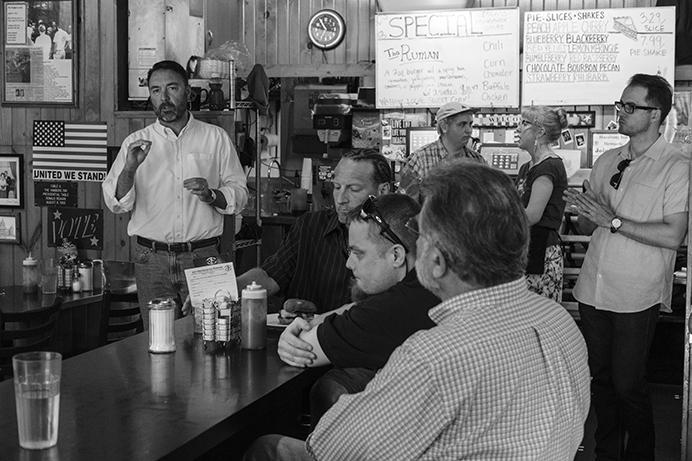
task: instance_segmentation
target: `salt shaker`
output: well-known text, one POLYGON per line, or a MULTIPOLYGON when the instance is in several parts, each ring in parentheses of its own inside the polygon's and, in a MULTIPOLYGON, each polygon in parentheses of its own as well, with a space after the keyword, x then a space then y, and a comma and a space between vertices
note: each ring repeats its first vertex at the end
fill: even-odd
POLYGON ((22 265, 22 271, 23 289, 24 293, 32 293, 37 291, 40 277, 39 273, 38 264, 38 260, 29 255, 23 260, 22 265))
POLYGON ((266 328, 267 306, 267 290, 254 281, 242 290, 241 303, 241 348, 246 349, 263 349, 266 345, 266 328))
POLYGON ((174 332, 175 308, 175 302, 170 298, 155 298, 148 303, 150 325, 149 323, 149 351, 155 353, 165 353, 176 351, 174 332))

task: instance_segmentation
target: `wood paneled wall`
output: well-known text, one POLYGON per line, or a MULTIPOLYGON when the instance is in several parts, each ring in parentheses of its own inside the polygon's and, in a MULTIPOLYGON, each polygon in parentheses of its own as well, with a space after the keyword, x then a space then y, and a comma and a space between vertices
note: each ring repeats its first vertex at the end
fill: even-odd
MULTIPOLYGON (((245 41, 253 62, 263 64, 269 76, 313 76, 342 75, 371 77, 374 73, 374 15, 377 10, 377 0, 234 0, 231 16, 220 22, 233 29, 229 37, 245 41), (344 42, 334 50, 324 52, 308 46, 306 28, 309 17, 320 8, 335 8, 345 17, 348 29, 344 42)), ((15 151, 25 157, 25 207, 21 210, 6 208, 1 211, 21 214, 21 237, 25 242, 36 226, 43 226, 42 237, 33 254, 42 259, 55 256, 55 250, 46 246, 46 210, 34 207, 33 185, 30 179, 32 170, 31 138, 33 121, 39 119, 57 119, 75 121, 105 121, 109 128, 109 146, 118 146, 129 133, 154 120, 150 113, 115 113, 116 81, 116 0, 77 0, 80 15, 78 51, 80 57, 78 106, 74 108, 44 108, 0 107, 0 152, 15 151)), ((518 6, 523 10, 605 8, 653 6, 656 0, 476 0, 474 7, 493 7, 518 6)), ((107 211, 104 215, 104 251, 87 251, 88 258, 130 260, 130 242, 126 230, 128 215, 114 215, 107 211)), ((26 255, 20 246, 0 243, 0 286, 21 283, 21 261, 26 255)), ((103 208, 99 183, 79 183, 79 206, 86 208, 103 208)), ((612 110, 596 107, 600 122, 612 115, 612 110)), ((232 127, 232 116, 219 121, 232 127)), ((5 33, 0 23, 0 37, 5 33)))

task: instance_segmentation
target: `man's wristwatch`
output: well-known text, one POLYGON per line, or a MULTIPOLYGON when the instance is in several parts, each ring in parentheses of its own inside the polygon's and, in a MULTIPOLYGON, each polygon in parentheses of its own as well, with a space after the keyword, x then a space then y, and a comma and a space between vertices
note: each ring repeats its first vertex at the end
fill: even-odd
POLYGON ((623 224, 621 219, 620 218, 616 216, 611 220, 610 229, 611 233, 615 233, 619 230, 622 225, 623 224))
POLYGON ((213 203, 216 199, 217 197, 215 192, 213 189, 209 189, 211 199, 209 200, 204 200, 204 202, 209 204, 213 203))

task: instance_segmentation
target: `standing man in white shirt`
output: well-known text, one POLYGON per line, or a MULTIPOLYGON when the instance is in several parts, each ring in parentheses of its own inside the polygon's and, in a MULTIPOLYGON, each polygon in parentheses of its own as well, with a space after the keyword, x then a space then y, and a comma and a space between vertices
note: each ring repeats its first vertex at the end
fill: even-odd
POLYGON ((579 213, 580 225, 586 234, 594 232, 573 294, 578 301, 584 336, 587 344, 592 381, 592 393, 598 424, 595 435, 597 460, 654 460, 654 423, 646 380, 646 365, 660 306, 670 306, 675 254, 686 233, 688 216, 688 165, 678 149, 665 141, 659 130, 671 108, 672 92, 669 82, 657 75, 638 74, 633 76, 615 106, 619 116, 619 132, 631 138, 626 145, 606 152, 595 163, 584 193, 566 191, 565 200, 579 213))
POLYGON ((125 140, 102 187, 105 204, 114 213, 132 212, 127 234, 137 237, 136 276, 139 302, 145 324, 148 327, 147 302, 156 297, 171 297, 177 301, 176 317, 182 316, 181 306, 188 293, 184 270, 204 263, 208 257, 218 257, 218 243, 223 230, 223 215, 240 213, 247 202, 246 178, 234 147, 227 133, 220 127, 196 120, 187 109, 190 92, 186 70, 174 61, 162 61, 155 64, 148 72, 150 100, 157 118, 156 122, 128 136, 125 140))

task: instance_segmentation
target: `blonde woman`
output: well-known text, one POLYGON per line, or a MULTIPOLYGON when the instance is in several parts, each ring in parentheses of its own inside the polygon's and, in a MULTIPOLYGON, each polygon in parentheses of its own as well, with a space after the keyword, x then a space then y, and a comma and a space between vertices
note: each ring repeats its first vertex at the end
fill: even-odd
POLYGON ((563 129, 567 126, 566 113, 561 109, 553 109, 542 106, 532 106, 522 110, 522 119, 517 130, 519 147, 531 154, 531 160, 521 166, 516 181, 516 185, 527 215, 530 227, 529 257, 526 272, 526 278, 530 290, 559 302, 562 296, 563 258, 559 235, 565 204, 562 195, 567 186, 566 172, 562 159, 553 151, 551 146, 559 137, 563 129))

